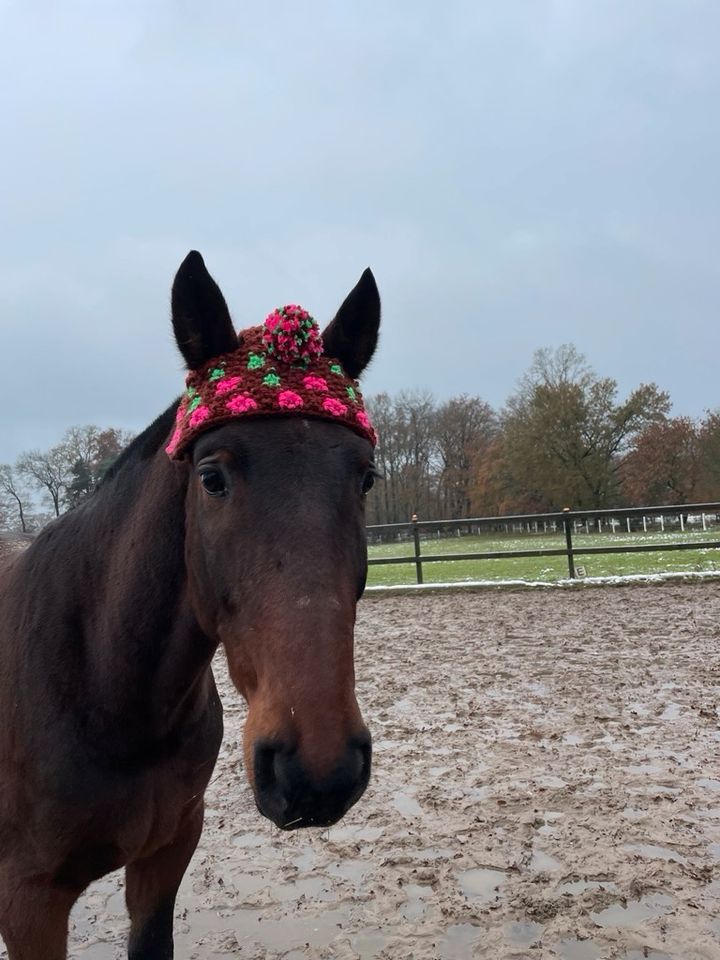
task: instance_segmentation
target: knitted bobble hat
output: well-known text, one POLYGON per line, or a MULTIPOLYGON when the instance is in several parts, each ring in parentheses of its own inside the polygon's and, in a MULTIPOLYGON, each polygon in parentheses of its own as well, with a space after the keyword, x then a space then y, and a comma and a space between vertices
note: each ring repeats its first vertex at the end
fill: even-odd
POLYGON ((165 452, 173 459, 181 459, 199 434, 222 423, 241 417, 292 414, 320 418, 343 424, 376 445, 377 438, 366 412, 357 382, 346 375, 339 361, 324 355, 322 338, 316 322, 302 307, 292 304, 273 310, 262 325, 241 331, 238 349, 215 358, 186 376, 187 388, 178 409, 175 429, 165 452))

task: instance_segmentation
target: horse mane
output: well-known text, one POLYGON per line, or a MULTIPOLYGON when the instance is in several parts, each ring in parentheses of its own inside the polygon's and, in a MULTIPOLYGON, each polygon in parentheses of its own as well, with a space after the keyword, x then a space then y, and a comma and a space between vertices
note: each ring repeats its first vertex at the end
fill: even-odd
POLYGON ((159 447, 168 436, 173 425, 180 400, 178 398, 143 431, 130 442, 104 473, 95 488, 100 489, 117 476, 119 472, 127 466, 150 458, 155 455, 159 447))

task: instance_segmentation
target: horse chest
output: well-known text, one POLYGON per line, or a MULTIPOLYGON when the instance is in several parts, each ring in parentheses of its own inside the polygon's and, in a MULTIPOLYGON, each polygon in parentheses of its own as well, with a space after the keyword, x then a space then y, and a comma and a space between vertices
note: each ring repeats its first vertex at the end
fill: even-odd
POLYGON ((147 763, 114 762, 84 748, 79 741, 62 756, 35 769, 12 804, 16 814, 7 819, 14 822, 14 853, 6 852, 23 873, 51 876, 58 882, 79 889, 108 872, 148 856, 174 842, 183 829, 186 821, 200 804, 215 763, 222 733, 222 724, 219 709, 212 706, 175 749, 147 763), (19 814, 23 809, 31 814, 22 818, 19 814))
POLYGON ((109 791, 102 797, 97 797, 85 820, 67 823, 73 828, 68 831, 69 842, 59 850, 49 871, 57 883, 80 889, 109 872, 151 855, 174 841, 182 827, 183 819, 193 803, 192 794, 177 791, 177 785, 154 778, 145 783, 137 782, 128 790, 109 791))
POLYGON ((48 870, 57 882, 80 889, 105 874, 137 860, 143 859, 175 841, 183 829, 184 823, 202 800, 208 776, 187 777, 187 771, 181 770, 175 764, 115 781, 114 788, 106 785, 93 796, 88 795, 82 800, 78 797, 70 804, 64 802, 55 808, 53 821, 59 816, 65 826, 64 835, 67 841, 59 845, 48 870))

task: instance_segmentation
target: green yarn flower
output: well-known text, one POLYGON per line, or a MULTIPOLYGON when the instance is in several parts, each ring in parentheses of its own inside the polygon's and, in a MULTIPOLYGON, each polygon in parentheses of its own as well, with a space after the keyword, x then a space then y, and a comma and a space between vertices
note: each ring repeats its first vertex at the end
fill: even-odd
POLYGON ((267 386, 276 387, 280 386, 281 381, 279 376, 275 372, 269 373, 263 378, 262 383, 267 386))
POLYGON ((201 403, 202 401, 200 396, 196 395, 191 401, 188 407, 188 412, 192 413, 201 403))
POLYGON ((263 355, 255 353, 250 353, 248 359, 247 368, 250 370, 254 370, 259 369, 263 367, 265 363, 265 359, 263 355))
POLYGON ((342 367, 338 364, 331 364, 330 369, 331 372, 340 376, 343 376, 343 372, 342 367))
POLYGON ((357 402, 357 397, 355 389, 351 386, 347 386, 346 391, 348 396, 353 402, 357 402))
POLYGON ((224 368, 220 367, 216 367, 209 371, 208 378, 210 382, 216 381, 224 376, 225 372, 224 368))

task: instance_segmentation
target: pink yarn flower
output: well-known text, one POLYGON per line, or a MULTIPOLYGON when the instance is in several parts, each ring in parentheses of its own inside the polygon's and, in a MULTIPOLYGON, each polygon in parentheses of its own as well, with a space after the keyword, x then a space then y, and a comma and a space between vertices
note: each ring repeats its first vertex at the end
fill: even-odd
POLYGON ((179 443, 182 436, 182 430, 178 427, 174 432, 171 439, 165 450, 171 457, 179 443))
POLYGON ((226 377, 218 382, 216 389, 216 395, 221 395, 232 391, 241 382, 242 378, 239 376, 233 376, 229 377, 226 377))
POLYGON ((243 394, 232 398, 226 405, 227 409, 234 414, 241 414, 251 410, 257 409, 258 405, 256 401, 249 395, 243 394))
POLYGON ((210 417, 210 409, 206 406, 202 405, 197 407, 191 415, 189 421, 189 426, 193 428, 199 425, 210 417))
POLYGON ((356 415, 356 419, 361 426, 368 431, 372 431, 372 426, 370 421, 367 415, 364 411, 357 411, 356 415))
POLYGON ((327 393, 328 389, 327 381, 322 377, 312 375, 308 375, 303 380, 304 387, 308 390, 314 390, 327 393))
POLYGON ((303 398, 298 394, 290 390, 285 390, 278 395, 278 403, 281 408, 289 410, 297 409, 303 406, 303 398))
POLYGON ((346 414, 347 410, 347 406, 335 398, 329 397, 323 401, 322 408, 334 416, 342 416, 346 414))

